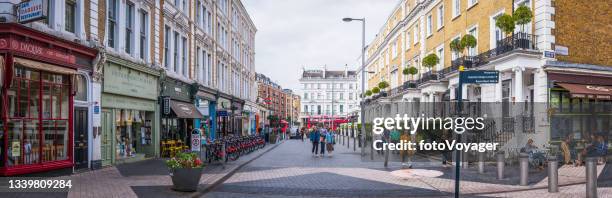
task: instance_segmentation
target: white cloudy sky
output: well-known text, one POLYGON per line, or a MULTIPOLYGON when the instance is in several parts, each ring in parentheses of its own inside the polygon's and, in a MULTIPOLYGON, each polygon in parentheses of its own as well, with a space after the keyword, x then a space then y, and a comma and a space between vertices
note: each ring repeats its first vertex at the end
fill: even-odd
POLYGON ((346 23, 340 20, 345 17, 360 18, 366 17, 366 45, 374 38, 384 23, 389 14, 396 5, 399 0, 242 0, 245 6, 257 28, 255 48, 255 62, 257 72, 265 74, 283 87, 296 90, 300 87, 298 81, 302 67, 311 68, 326 65, 328 69, 343 69, 345 64, 348 64, 350 69, 355 69, 360 65, 361 29, 361 23, 357 21, 346 23))

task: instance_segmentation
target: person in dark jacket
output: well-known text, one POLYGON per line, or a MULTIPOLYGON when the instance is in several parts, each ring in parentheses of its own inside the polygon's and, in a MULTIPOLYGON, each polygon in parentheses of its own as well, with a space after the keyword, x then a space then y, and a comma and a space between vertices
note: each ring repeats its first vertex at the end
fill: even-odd
POLYGON ((314 127, 312 131, 311 133, 310 131, 310 141, 311 141, 313 145, 312 148, 312 152, 313 156, 318 157, 318 145, 320 140, 320 136, 321 136, 319 131, 317 127, 314 127))

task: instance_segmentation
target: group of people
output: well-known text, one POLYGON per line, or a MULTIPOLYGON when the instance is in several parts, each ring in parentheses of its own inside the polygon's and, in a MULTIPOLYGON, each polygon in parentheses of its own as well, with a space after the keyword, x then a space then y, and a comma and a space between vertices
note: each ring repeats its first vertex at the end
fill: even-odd
MULTIPOLYGON (((608 145, 605 140, 605 136, 601 135, 592 134, 590 138, 590 142, 586 143, 584 148, 579 152, 576 148, 576 142, 572 140, 572 135, 570 134, 563 139, 560 145, 561 156, 564 163, 570 165, 579 166, 583 165, 586 157, 599 157, 598 163, 605 163, 608 149, 608 145)), ((538 147, 534 145, 534 141, 531 139, 529 139, 526 144, 522 149, 521 147, 521 152, 527 153, 529 156, 529 161, 532 166, 542 170, 544 169, 545 156, 544 152, 540 151, 538 147)))
POLYGON ((332 153, 334 150, 335 138, 335 134, 331 129, 327 129, 322 127, 314 127, 310 130, 309 135, 309 137, 312 144, 312 155, 316 157, 322 157, 325 155, 325 151, 327 150, 328 156, 332 157, 332 153))

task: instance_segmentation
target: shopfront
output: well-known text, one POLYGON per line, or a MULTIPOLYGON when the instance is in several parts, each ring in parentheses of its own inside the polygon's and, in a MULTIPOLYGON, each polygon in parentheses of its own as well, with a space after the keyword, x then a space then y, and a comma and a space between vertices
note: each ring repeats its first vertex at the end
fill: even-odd
POLYGON ((218 137, 224 137, 231 133, 231 117, 232 112, 231 107, 231 96, 221 93, 219 93, 217 98, 216 113, 216 120, 217 128, 215 136, 218 137))
POLYGON ((97 54, 95 50, 36 31, 17 24, 0 24, 0 116, 0 175, 17 175, 72 167, 74 158, 73 150, 74 146, 74 98, 78 91, 75 85, 78 71, 92 71, 92 61, 97 54))
POLYGON ((117 163, 131 162, 141 160, 147 157, 156 157, 159 149, 159 134, 157 124, 159 113, 157 106, 158 81, 159 73, 157 70, 109 55, 104 66, 104 73, 103 92, 101 97, 102 115, 102 141, 101 145, 102 165, 105 166, 117 163))
POLYGON ((607 143, 611 143, 612 137, 612 75, 603 75, 589 74, 571 73, 549 72, 548 76, 551 87, 549 91, 549 107, 548 111, 551 116, 551 141, 559 141, 570 136, 580 144, 590 142, 594 137, 603 136, 607 143))
POLYGON ((213 121, 216 120, 216 91, 212 89, 196 84, 193 86, 197 87, 197 91, 196 95, 195 104, 199 112, 203 115, 201 119, 195 121, 196 123, 196 128, 201 129, 202 136, 209 140, 215 140, 214 132, 216 128, 216 122, 213 121))
POLYGON ((203 116, 196 107, 192 101, 195 90, 191 85, 175 79, 168 77, 161 81, 162 114, 161 121, 161 149, 160 153, 162 157, 169 157, 173 155, 176 150, 186 150, 190 144, 191 138, 191 132, 198 127, 197 124, 203 116))

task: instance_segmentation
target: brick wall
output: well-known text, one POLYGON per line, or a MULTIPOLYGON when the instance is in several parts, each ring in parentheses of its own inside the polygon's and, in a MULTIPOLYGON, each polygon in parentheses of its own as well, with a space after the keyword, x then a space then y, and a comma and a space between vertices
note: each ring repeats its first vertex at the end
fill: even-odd
POLYGON ((571 62, 612 66, 612 55, 611 51, 612 47, 612 18, 609 13, 612 13, 612 7, 609 0, 594 0, 586 1, 564 0, 556 0, 554 4, 555 10, 554 20, 556 29, 553 30, 556 40, 556 45, 568 46, 569 56, 556 55, 558 60, 571 62))
POLYGON ((106 44, 103 42, 105 42, 104 38, 106 33, 105 34, 106 20, 106 1, 104 0, 100 0, 102 1, 98 1, 98 11, 99 9, 98 16, 98 39, 100 42, 106 44))

